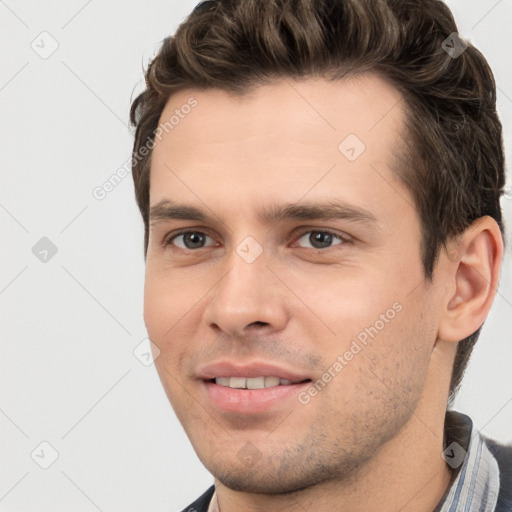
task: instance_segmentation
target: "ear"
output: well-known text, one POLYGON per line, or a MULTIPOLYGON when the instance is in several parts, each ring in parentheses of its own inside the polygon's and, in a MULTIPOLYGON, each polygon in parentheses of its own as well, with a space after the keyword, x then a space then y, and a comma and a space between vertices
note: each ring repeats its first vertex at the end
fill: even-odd
POLYGON ((445 341, 458 342, 475 332, 485 321, 493 302, 497 290, 501 263, 503 255, 503 240, 499 226, 494 219, 489 216, 485 216, 476 220, 455 240, 450 241, 446 258, 448 286, 444 298, 439 327, 438 338, 445 341))

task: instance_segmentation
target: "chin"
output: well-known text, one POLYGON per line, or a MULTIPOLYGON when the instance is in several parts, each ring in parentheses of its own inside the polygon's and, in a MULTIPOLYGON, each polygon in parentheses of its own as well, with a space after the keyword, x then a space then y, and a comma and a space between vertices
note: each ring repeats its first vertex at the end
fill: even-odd
POLYGON ((271 457, 259 460, 252 468, 247 467, 241 468, 239 463, 234 463, 228 467, 226 458, 222 462, 222 468, 215 464, 205 465, 212 475, 226 487, 232 490, 246 493, 274 495, 295 493, 313 486, 335 480, 342 480, 353 477, 359 465, 358 461, 353 460, 347 461, 338 460, 325 463, 318 460, 310 460, 308 465, 307 458, 295 457, 292 461, 284 455, 277 461, 271 457))
POLYGON ((272 475, 264 475, 256 476, 253 474, 243 474, 233 472, 214 475, 224 486, 232 490, 246 493, 275 495, 280 494, 288 494, 300 491, 318 483, 320 483, 312 481, 311 477, 302 476, 294 479, 292 475, 288 475, 286 479, 278 478, 272 475))

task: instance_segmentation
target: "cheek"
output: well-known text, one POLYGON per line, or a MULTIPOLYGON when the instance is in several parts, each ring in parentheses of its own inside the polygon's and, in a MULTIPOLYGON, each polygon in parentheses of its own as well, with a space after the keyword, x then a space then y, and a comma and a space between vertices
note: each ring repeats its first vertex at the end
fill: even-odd
POLYGON ((181 419, 184 413, 181 409, 182 405, 189 403, 181 381, 182 377, 179 370, 182 365, 183 358, 190 349, 190 332, 188 335, 184 330, 193 317, 193 306, 201 295, 194 294, 190 287, 185 287, 177 274, 156 268, 150 264, 146 266, 146 273, 144 291, 144 319, 149 338, 158 348, 160 352, 158 357, 155 361, 155 367, 171 404, 177 415, 181 419))
POLYGON ((383 389, 384 394, 395 394, 406 402, 413 402, 418 399, 423 388, 429 367, 432 348, 435 341, 435 330, 425 314, 424 310, 417 301, 402 297, 400 301, 394 302, 400 306, 393 318, 385 313, 384 319, 389 318, 388 323, 376 321, 372 325, 372 329, 365 329, 365 333, 371 333, 375 336, 368 338, 368 347, 365 353, 367 357, 368 379, 383 389))
POLYGON ((168 287, 167 279, 161 278, 159 279, 157 274, 147 264, 144 289, 144 319, 150 339, 155 343, 162 338, 164 333, 172 326, 172 319, 170 317, 175 310, 174 305, 174 295, 168 287))
POLYGON ((389 325, 399 314, 400 304, 396 304, 401 295, 399 291, 394 290, 394 283, 383 282, 382 274, 376 275, 358 268, 339 268, 329 272, 319 273, 313 276, 311 272, 294 275, 294 291, 298 297, 302 299, 309 311, 305 313, 315 319, 316 337, 321 333, 327 335, 330 340, 335 341, 337 350, 342 350, 345 342, 349 341, 360 334, 364 340, 365 328, 371 328, 376 323, 379 332, 389 325), (380 319, 384 314, 384 320, 380 319))
POLYGON ((402 309, 383 328, 379 322, 375 328, 375 322, 371 314, 364 328, 354 325, 353 328, 364 334, 365 344, 355 336, 339 339, 339 345, 331 353, 327 366, 331 366, 337 359, 337 354, 342 357, 342 368, 326 389, 325 399, 322 399, 330 416, 338 418, 335 422, 335 429, 340 431, 350 423, 364 429, 372 425, 376 432, 394 432, 407 421, 421 397, 427 377, 429 365, 429 343, 430 335, 422 328, 426 326, 414 322, 420 318, 413 309, 404 304, 402 309))
POLYGON ((324 324, 331 330, 331 335, 319 337, 319 331, 312 334, 317 349, 321 350, 325 367, 338 376, 333 389, 354 397, 366 394, 386 394, 387 386, 398 392, 406 387, 414 396, 425 379, 436 334, 428 307, 429 301, 421 286, 413 293, 405 280, 389 279, 381 274, 362 279, 355 277, 349 279, 331 280, 322 287, 311 288, 308 298, 324 324))
POLYGON ((190 325, 190 320, 194 313, 194 307, 198 306, 198 301, 202 295, 195 287, 193 280, 184 280, 178 273, 174 273, 167 270, 160 270, 147 264, 144 291, 144 320, 150 339, 162 350, 172 349, 174 351, 180 350, 180 340, 186 341, 183 336, 176 336, 185 324, 190 325), (173 342, 171 347, 170 340, 173 342))

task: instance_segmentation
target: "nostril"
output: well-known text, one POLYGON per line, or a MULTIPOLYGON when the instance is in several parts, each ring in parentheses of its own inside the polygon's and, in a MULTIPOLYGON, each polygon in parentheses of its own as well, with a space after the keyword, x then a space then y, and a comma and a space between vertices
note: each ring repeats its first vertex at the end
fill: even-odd
POLYGON ((260 326, 264 326, 268 325, 268 323, 260 321, 256 321, 252 323, 249 325, 254 326, 252 325, 257 326, 255 325, 260 326))

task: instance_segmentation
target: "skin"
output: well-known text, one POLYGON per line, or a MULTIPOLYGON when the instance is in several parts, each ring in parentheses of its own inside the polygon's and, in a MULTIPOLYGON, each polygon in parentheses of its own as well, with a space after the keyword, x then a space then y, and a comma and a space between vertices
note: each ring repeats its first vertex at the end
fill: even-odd
POLYGON ((144 317, 150 339, 161 351, 155 363, 165 391, 200 460, 215 477, 216 495, 221 512, 282 510, 432 511, 447 489, 452 474, 442 458, 444 420, 452 365, 458 341, 476 330, 485 320, 496 290, 503 244, 498 226, 489 216, 478 220, 440 255, 432 283, 425 279, 420 254, 420 223, 412 197, 393 172, 393 154, 399 150, 406 108, 398 92, 379 77, 370 74, 333 83, 320 78, 295 81, 283 78, 238 97, 219 90, 184 90, 170 97, 161 118, 162 123, 193 96, 198 105, 154 146, 150 180, 150 205, 171 201, 194 206, 215 216, 209 221, 156 218, 151 222, 146 268, 144 317), (197 374, 199 366, 224 358, 242 362, 269 361, 317 380, 346 352, 358 334, 371 326, 397 302, 402 308, 306 405, 295 398, 270 411, 254 415, 225 413, 212 405, 197 374), (289 220, 265 224, 255 214, 271 204, 323 202, 336 200, 372 212, 374 224, 345 219, 289 220), (356 134, 367 148, 355 161, 349 161, 337 148, 348 134, 356 134), (259 243, 263 252, 253 263, 247 263, 235 249, 249 235, 259 243), (183 227, 207 235, 197 247, 174 234, 183 227), (310 235, 326 228, 336 235, 319 248, 310 235), (249 467, 238 454, 247 445, 257 461, 249 467))

